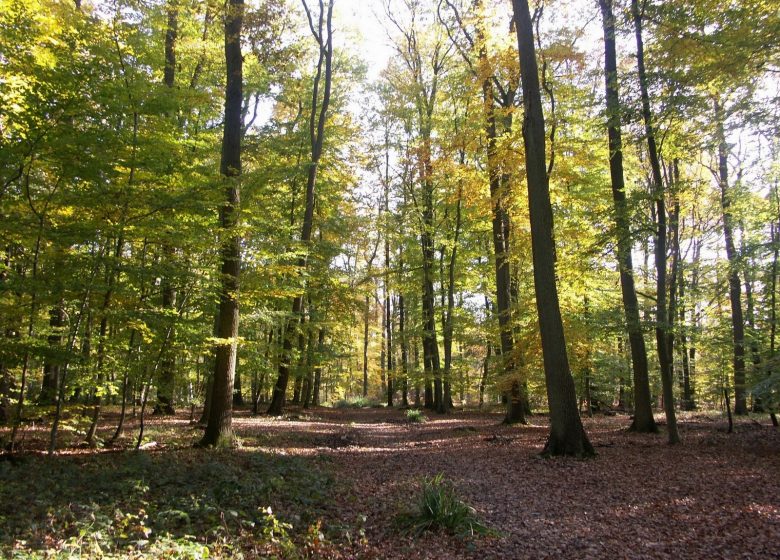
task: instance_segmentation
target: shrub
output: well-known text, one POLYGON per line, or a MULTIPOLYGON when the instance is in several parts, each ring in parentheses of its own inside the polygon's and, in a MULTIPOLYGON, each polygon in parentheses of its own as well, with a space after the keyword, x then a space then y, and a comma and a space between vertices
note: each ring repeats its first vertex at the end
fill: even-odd
POLYGON ((421 423, 427 421, 427 417, 423 414, 422 410, 416 409, 408 409, 406 413, 406 418, 408 422, 421 423))
POLYGON ((489 528, 480 522, 474 509, 457 497, 452 483, 444 479, 441 473, 431 478, 424 478, 419 502, 415 511, 410 512, 400 515, 397 521, 405 533, 417 536, 426 531, 441 529, 451 534, 462 537, 494 534, 489 528))

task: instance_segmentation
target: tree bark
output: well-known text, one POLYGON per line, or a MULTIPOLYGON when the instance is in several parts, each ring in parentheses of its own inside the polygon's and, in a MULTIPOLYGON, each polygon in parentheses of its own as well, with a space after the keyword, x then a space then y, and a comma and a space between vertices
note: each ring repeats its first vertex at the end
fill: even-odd
MULTIPOLYGON (((308 167, 304 215, 300 241, 306 250, 310 249, 310 245, 313 227, 313 220, 317 172, 322 153, 324 138, 324 132, 331 95, 333 46, 332 17, 334 0, 328 0, 327 14, 323 0, 319 0, 319 15, 316 27, 306 0, 302 0, 307 16, 311 32, 319 47, 319 55, 312 93, 312 105, 309 122, 309 133, 311 149, 311 161, 308 167), (324 78, 324 88, 320 105, 319 92, 320 83, 324 78)), ((296 325, 299 321, 303 311, 305 294, 301 293, 293 299, 292 310, 292 317, 288 322, 288 326, 283 333, 282 355, 279 366, 279 374, 273 391, 273 395, 267 414, 278 416, 282 415, 289 377, 289 365, 291 360, 292 342, 296 325)), ((297 262, 300 275, 305 272, 308 260, 305 254, 297 262)))
MULTIPOLYGON (((38 403, 42 405, 52 405, 56 400, 59 381, 60 367, 56 358, 49 356, 44 363, 41 393, 38 399, 38 403)), ((53 352, 58 352, 62 340, 61 329, 64 325, 65 313, 62 302, 49 311, 50 318, 49 322, 50 332, 47 338, 49 349, 53 352)))
POLYGON ((550 200, 545 151, 545 130, 531 16, 527 0, 513 0, 522 83, 524 113, 523 132, 526 166, 536 300, 542 344, 544 366, 551 425, 551 432, 543 452, 548 455, 592 456, 594 452, 582 425, 577 406, 575 387, 569 365, 556 283, 552 209, 550 200))
POLYGON ((739 259, 735 246, 733 217, 731 212, 732 194, 729 183, 728 164, 729 148, 725 137, 724 124, 725 116, 720 102, 716 98, 714 105, 718 146, 718 175, 721 194, 721 200, 724 240, 729 269, 728 279, 729 283, 729 296, 731 307, 733 350, 734 396, 734 415, 747 415, 747 408, 745 378, 745 350, 744 319, 741 301, 741 287, 739 273, 739 259))
MULTIPOLYGON (((176 357, 174 352, 175 326, 167 325, 166 330, 169 334, 168 352, 163 356, 160 366, 160 373, 157 386, 157 401, 154 408, 154 414, 163 415, 175 415, 175 409, 173 405, 175 388, 175 367, 176 357)), ((164 81, 165 86, 171 91, 175 87, 176 65, 176 53, 178 34, 178 20, 179 0, 169 0, 167 10, 167 24, 164 49, 165 58, 164 81)), ((171 314, 176 308, 176 292, 170 270, 174 264, 176 251, 169 241, 163 244, 163 258, 169 270, 162 278, 161 286, 163 311, 171 314)))
POLYGON ((605 50, 605 80, 610 170, 617 240, 617 255, 624 312, 631 352, 634 393, 634 419, 631 426, 631 430, 642 433, 654 433, 658 431, 653 415, 649 383, 647 352, 640 319, 638 301, 635 287, 632 257, 632 238, 630 230, 629 212, 626 199, 623 163, 621 121, 621 109, 619 95, 615 31, 615 20, 612 8, 612 0, 599 0, 602 16, 605 50))
POLYGON ((229 0, 225 23, 225 53, 227 80, 225 96, 225 117, 223 131, 221 163, 220 173, 224 176, 226 200, 220 210, 221 228, 225 238, 222 243, 221 260, 221 280, 219 300, 217 341, 208 424, 199 446, 233 445, 232 421, 233 387, 237 354, 237 340, 239 324, 239 282, 241 251, 241 238, 235 230, 239 220, 240 203, 241 147, 242 125, 243 59, 241 49, 241 40, 244 6, 244 0, 229 0))
POLYGON ((642 35, 642 17, 637 0, 632 0, 632 15, 634 20, 637 49, 637 61, 642 103, 642 111, 649 157, 652 171, 653 195, 655 202, 656 219, 657 223, 655 250, 655 258, 657 274, 656 339, 663 389, 664 407, 667 421, 668 439, 670 444, 678 443, 680 439, 677 427, 673 393, 672 357, 667 344, 667 334, 670 328, 668 321, 666 293, 667 285, 667 253, 666 242, 667 230, 664 186, 652 120, 644 58, 644 45, 642 35))

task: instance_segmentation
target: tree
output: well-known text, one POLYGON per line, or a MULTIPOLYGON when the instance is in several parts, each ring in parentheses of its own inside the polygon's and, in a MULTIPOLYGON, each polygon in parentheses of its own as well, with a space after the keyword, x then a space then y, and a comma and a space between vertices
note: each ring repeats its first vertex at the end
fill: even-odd
POLYGON ((644 46, 642 34, 642 14, 637 0, 632 0, 631 6, 634 23, 637 48, 637 61, 645 135, 651 167, 652 193, 655 203, 656 220, 655 251, 655 259, 657 275, 656 306, 656 342, 662 381, 665 413, 667 420, 668 440, 670 444, 678 443, 680 438, 677 428, 673 388, 673 361, 670 316, 667 309, 667 222, 664 186, 661 170, 652 117, 644 57, 644 46))
POLYGON ((633 375, 634 399, 634 419, 631 428, 638 432, 656 432, 657 428, 652 413, 649 383, 647 354, 639 316, 639 308, 634 281, 634 272, 632 258, 632 242, 626 198, 623 165, 623 148, 620 122, 621 116, 621 108, 619 98, 615 28, 615 19, 612 8, 612 0, 599 0, 602 15, 605 50, 604 62, 610 172, 614 205, 614 215, 617 239, 617 255, 625 320, 630 344, 633 375))
POLYGON ((543 452, 547 455, 591 456, 595 453, 583 428, 577 407, 574 383, 569 366, 556 284, 552 210, 550 200, 545 151, 545 131, 532 22, 527 0, 513 0, 514 16, 518 43, 524 111, 523 131, 530 216, 536 301, 542 345, 547 393, 550 412, 551 432, 543 452))
MULTIPOLYGON (((312 35, 319 48, 316 74, 313 83, 311 111, 309 121, 309 136, 311 151, 311 160, 308 165, 304 212, 300 241, 305 251, 308 251, 313 228, 315 193, 318 165, 322 155, 325 127, 331 96, 333 65, 333 43, 332 16, 334 0, 329 0, 326 10, 323 0, 319 0, 319 12, 316 25, 306 0, 302 0, 312 35), (322 99, 320 103, 319 90, 322 80, 324 80, 322 99)), ((294 330, 302 315, 305 294, 301 293, 293 299, 292 310, 292 318, 284 332, 282 356, 279 367, 279 372, 268 414, 282 415, 288 382, 294 330)), ((305 272, 307 264, 307 256, 305 254, 298 259, 298 268, 301 275, 305 272)))
POLYGON ((199 444, 203 446, 215 446, 223 443, 232 444, 232 420, 233 382, 235 374, 239 323, 239 278, 241 262, 241 237, 236 229, 239 217, 240 194, 242 117, 243 63, 241 40, 244 6, 244 0, 230 0, 225 18, 225 53, 226 67, 225 112, 220 170, 224 178, 226 199, 219 211, 223 236, 221 258, 221 284, 216 334, 217 339, 212 387, 212 397, 207 427, 199 444))

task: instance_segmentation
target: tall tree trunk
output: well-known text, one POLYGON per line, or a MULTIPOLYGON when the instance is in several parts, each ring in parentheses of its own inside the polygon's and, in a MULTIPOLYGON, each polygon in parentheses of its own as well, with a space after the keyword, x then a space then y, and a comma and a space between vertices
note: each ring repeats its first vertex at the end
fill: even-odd
POLYGON ((682 406, 683 410, 690 411, 695 409, 691 389, 691 363, 689 351, 689 337, 687 333, 688 328, 686 321, 688 316, 685 304, 685 279, 682 270, 678 277, 678 290, 680 303, 679 307, 678 318, 681 327, 679 339, 680 355, 682 362, 682 377, 680 385, 682 392, 682 406))
POLYGON ((217 343, 216 347, 210 407, 207 427, 199 446, 233 445, 232 423, 233 385, 236 365, 239 322, 239 282, 241 251, 241 239, 236 229, 239 221, 240 195, 242 117, 243 77, 243 59, 241 51, 241 40, 244 6, 244 0, 229 0, 225 23, 225 51, 227 82, 225 94, 225 112, 220 170, 225 182, 226 201, 220 209, 221 227, 224 238, 222 244, 217 343))
MULTIPOLYGON (((508 181, 501 181, 505 176, 501 170, 497 151, 498 135, 498 119, 496 113, 496 101, 492 78, 488 77, 482 80, 482 90, 487 142, 487 161, 492 210, 492 235, 495 260, 496 296, 496 310, 499 322, 501 366, 504 371, 513 378, 509 394, 507 411, 504 422, 525 424, 525 409, 524 398, 516 372, 511 310, 511 274, 509 256, 509 233, 511 225, 506 207, 510 194, 508 190, 508 181)), ((480 64, 484 67, 483 72, 488 70, 489 66, 487 49, 482 38, 479 52, 480 64)))
POLYGON ((594 451, 583 428, 577 406, 575 387, 568 360, 556 283, 553 219, 545 154, 545 132, 537 62, 533 34, 533 26, 527 0, 513 0, 522 83, 524 112, 523 135, 524 140, 535 288, 551 426, 551 433, 543 451, 547 455, 591 456, 594 451))
POLYGON ((316 365, 314 369, 314 378, 312 396, 312 406, 316 407, 320 406, 320 398, 322 378, 322 366, 324 349, 325 335, 325 328, 320 327, 318 332, 317 353, 316 365))
POLYGON ((668 430, 668 440, 671 445, 680 441, 676 420, 673 392, 672 356, 667 345, 667 334, 669 330, 666 295, 667 283, 667 255, 666 242, 667 230, 664 186, 652 120, 644 58, 644 47, 642 35, 642 15, 640 11, 638 0, 632 0, 632 15, 634 20, 637 49, 637 61, 642 103, 642 111, 649 158, 651 164, 657 226, 655 249, 655 258, 657 274, 656 339, 663 389, 663 398, 668 430))
MULTIPOLYGON (((452 348, 454 331, 453 324, 453 317, 455 305, 455 272, 457 261, 457 254, 462 218, 462 198, 463 190, 462 183, 458 184, 455 223, 452 241, 452 246, 448 265, 447 284, 447 299, 445 319, 443 327, 444 353, 444 375, 445 385, 444 404, 447 409, 452 407, 451 391, 452 373, 452 348)), ((461 150, 460 163, 465 165, 465 151, 461 150)))
POLYGON ((362 366, 363 374, 362 391, 364 399, 368 394, 368 357, 369 335, 370 302, 370 297, 366 293, 364 301, 364 309, 363 340, 362 366))
MULTIPOLYGON (((159 378, 157 384, 157 401, 154 408, 154 414, 161 415, 171 415, 175 413, 173 404, 175 388, 175 355, 174 349, 175 327, 166 324, 166 332, 170 329, 168 352, 162 358, 159 378)), ((163 83, 169 90, 173 90, 175 86, 176 64, 176 52, 178 33, 178 20, 179 0, 168 0, 167 13, 167 23, 164 47, 165 62, 163 83)), ((161 285, 162 305, 164 311, 171 314, 176 308, 176 291, 174 287, 171 273, 167 272, 162 278, 161 285)), ((175 249, 167 239, 162 248, 164 262, 170 271, 173 267, 176 253, 175 249)))
POLYGON ((741 301, 741 287, 739 273, 738 255, 735 247, 733 218, 731 213, 732 191, 729 184, 728 163, 729 148, 725 137, 724 124, 725 118, 723 109, 720 103, 716 98, 714 105, 718 146, 718 170, 721 198, 723 229, 727 259, 729 264, 729 296, 731 307, 733 347, 734 397, 734 415, 741 415, 747 414, 745 378, 745 362, 744 319, 741 301))
MULTIPOLYGON (((780 260, 780 221, 774 221, 771 227, 771 234, 773 253, 770 275, 770 355, 774 359, 776 347, 777 325, 777 289, 778 267, 780 260)), ((773 426, 778 427, 778 420, 775 413, 771 411, 770 416, 773 426)), ((772 376, 772 370, 770 366, 767 372, 767 377, 772 376)), ((777 187, 775 187, 774 198, 778 199, 777 187)), ((780 199, 776 201, 780 204, 780 199)))
MULTIPOLYGON (((312 105, 309 123, 309 136, 311 148, 311 160, 308 167, 304 214, 300 242, 306 250, 310 249, 313 224, 316 179, 318 166, 322 153, 324 138, 324 131, 331 97, 333 44, 332 24, 333 0, 329 0, 326 12, 323 0, 319 0, 319 15, 316 26, 306 0, 302 0, 312 34, 319 47, 319 55, 312 93, 312 105), (319 97, 319 87, 324 78, 324 88, 321 103, 319 97)), ((283 333, 282 355, 279 365, 279 374, 273 391, 273 395, 267 414, 278 416, 282 415, 289 377, 289 371, 295 327, 299 321, 303 311, 305 294, 301 293, 292 300, 292 317, 288 322, 288 326, 283 333)), ((298 259, 298 267, 300 275, 305 272, 308 260, 306 254, 298 259)))
MULTIPOLYGON (((403 294, 398 294, 398 300, 399 322, 399 333, 401 348, 401 354, 402 396, 402 407, 408 407, 408 367, 409 353, 408 342, 406 336, 406 319, 405 300, 403 294)), ((399 260, 399 265, 402 269, 402 253, 400 253, 399 260)))
POLYGON ((622 147, 622 136, 620 124, 621 112, 618 83, 615 29, 615 20, 612 8, 612 0, 599 0, 602 16, 605 47, 605 79, 610 168, 617 240, 617 257, 620 276, 622 299, 631 352, 634 393, 634 419, 630 429, 642 433, 653 433, 658 431, 653 415, 649 383, 647 352, 641 326, 638 301, 635 287, 632 257, 632 240, 625 188, 622 147))

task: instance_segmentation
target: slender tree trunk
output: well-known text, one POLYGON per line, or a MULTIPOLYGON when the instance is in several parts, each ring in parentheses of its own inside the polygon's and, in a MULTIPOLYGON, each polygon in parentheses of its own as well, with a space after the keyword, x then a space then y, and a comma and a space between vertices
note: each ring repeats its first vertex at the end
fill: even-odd
MULTIPOLYGON (((175 330, 170 333, 171 342, 168 346, 170 351, 164 356, 160 368, 160 372, 157 389, 157 400, 154 410, 154 414, 163 415, 171 415, 176 412, 173 405, 175 388, 175 357, 173 341, 175 337, 175 330)), ((176 62, 176 52, 178 32, 178 20, 179 0, 169 0, 167 10, 167 24, 164 49, 165 58, 164 83, 169 90, 173 90, 175 85, 176 62)), ((172 312, 176 307, 176 293, 170 273, 163 275, 161 286, 162 298, 162 307, 167 312, 172 312)), ((176 253, 175 248, 166 240, 162 249, 164 261, 169 269, 173 267, 176 253)), ((165 330, 172 329, 169 324, 165 330)))
MULTIPOLYGON (((312 94, 312 108, 309 121, 309 132, 311 148, 311 161, 308 167, 304 214, 300 239, 303 246, 309 250, 312 236, 317 171, 323 148, 325 126, 331 94, 333 46, 332 21, 333 0, 329 0, 327 6, 327 14, 322 0, 320 0, 318 21, 316 27, 306 0, 302 0, 307 16, 312 34, 319 46, 319 56, 312 94), (324 77, 324 88, 321 104, 319 97, 319 86, 324 77)), ((299 321, 303 311, 305 294, 300 294, 293 299, 292 310, 292 318, 288 322, 288 327, 283 335, 282 355, 279 366, 279 373, 267 414, 277 416, 282 415, 289 377, 289 365, 291 360, 292 342, 295 326, 299 321)), ((305 272, 307 265, 307 256, 300 257, 297 264, 301 274, 305 272)))
MULTIPOLYGON (((88 445, 94 446, 103 399, 101 393, 104 380, 104 369, 106 350, 106 344, 108 336, 108 314, 113 296, 115 284, 118 274, 119 264, 124 246, 124 236, 120 232, 113 255, 114 260, 107 273, 107 288, 103 300, 101 311, 101 319, 99 328, 97 356, 97 385, 91 422, 85 440, 88 445)), ((134 126, 134 139, 137 132, 137 117, 134 126)), ((131 169, 131 176, 130 183, 132 184, 133 169, 131 169)))
POLYGON ((682 362, 682 372, 681 389, 683 394, 682 401, 682 406, 683 410, 690 411, 695 409, 695 405, 693 401, 691 387, 691 363, 689 349, 689 337, 687 333, 687 326, 686 321, 688 314, 685 305, 685 280, 684 275, 681 271, 678 278, 678 290, 680 302, 678 316, 681 326, 679 339, 680 355, 682 362))
POLYGON ((747 414, 745 378, 745 362, 744 319, 741 301, 741 287, 739 273, 738 255, 735 247, 733 218, 731 213, 732 193, 729 183, 728 164, 728 156, 729 150, 724 131, 724 113, 720 102, 716 99, 714 106, 718 140, 719 182, 721 194, 723 229, 727 259, 729 264, 729 295, 732 311, 731 315, 732 323, 734 380, 734 415, 741 415, 747 414))
POLYGON ((320 398, 322 378, 322 367, 325 337, 325 328, 320 327, 318 332, 317 355, 316 365, 314 369, 314 380, 312 396, 312 406, 316 407, 320 406, 320 398))
MULTIPOLYGON (((519 381, 516 377, 516 370, 511 310, 511 274, 509 256, 510 219, 505 205, 511 193, 507 192, 509 181, 501 181, 505 176, 501 171, 497 150, 498 134, 498 120, 496 114, 496 102, 492 79, 489 77, 482 80, 482 89, 485 119, 485 129, 487 140, 487 160, 492 209, 492 228, 496 283, 496 309, 499 323, 501 367, 512 379, 510 390, 507 396, 508 407, 504 422, 525 424, 525 404, 519 381)), ((487 68, 489 64, 486 46, 482 45, 480 49, 480 63, 487 68)))
MULTIPOLYGON (((454 329, 453 324, 453 317, 455 305, 455 271, 457 263, 457 254, 462 218, 462 184, 458 183, 455 224, 448 267, 447 290, 447 301, 445 319, 443 327, 444 351, 444 370, 445 390, 444 399, 445 409, 452 408, 451 390, 452 372, 452 349, 454 329)), ((465 164, 465 152, 461 150, 461 165, 465 164)))
POLYGON ((637 48, 637 61, 642 103, 642 111, 649 157, 652 171, 653 193, 655 204, 657 227, 655 249, 655 258, 657 273, 656 338, 663 389, 663 398, 667 424, 669 444, 680 442, 674 405, 673 388, 672 356, 667 345, 667 334, 669 330, 666 295, 667 283, 667 266, 666 241, 667 231, 665 197, 663 179, 661 172, 652 119, 644 59, 644 46, 642 36, 642 17, 639 6, 638 0, 632 0, 632 15, 634 20, 637 48))
MULTIPOLYGON (((405 300, 403 294, 399 294, 398 299, 399 321, 399 333, 401 348, 401 363, 402 385, 402 407, 408 407, 408 367, 409 353, 408 342, 406 337, 405 324, 406 319, 405 312, 405 300)), ((403 267, 402 252, 399 261, 399 265, 403 267)))
MULTIPOLYGON (((98 255, 95 257, 96 261, 86 287, 75 322, 70 325, 68 340, 65 351, 68 356, 75 348, 79 330, 85 314, 91 294, 94 280, 99 269, 99 265, 105 250, 101 248, 98 255)), ((50 457, 56 449, 59 426, 63 406, 65 398, 65 391, 67 380, 67 376, 69 365, 69 360, 66 360, 62 367, 59 384, 58 393, 54 416, 50 433, 50 439, 48 451, 50 457)))
MULTIPOLYGON (((775 221, 772 225, 772 241, 773 253, 770 278, 770 356, 774 357, 776 349, 777 321, 777 284, 778 270, 780 259, 780 221, 775 221)), ((778 420, 776 415, 773 411, 770 416, 773 426, 778 427, 778 420)), ((767 377, 772 376, 772 370, 770 366, 767 372, 767 377)), ((776 185, 774 195, 777 200, 778 196, 776 185)))
POLYGON ((638 301, 635 288, 632 255, 632 238, 630 230, 629 211, 626 200, 620 120, 621 110, 619 96, 615 31, 615 20, 612 9, 612 0, 599 0, 602 16, 605 47, 605 77, 610 166, 614 212, 617 236, 617 257, 620 277, 623 305, 631 352, 634 393, 634 418, 631 429, 641 433, 653 433, 658 431, 653 415, 649 383, 647 352, 641 326, 638 301))
POLYGON ((226 200, 220 210, 221 226, 223 236, 221 260, 221 281, 219 301, 217 342, 208 421, 204 435, 198 444, 202 446, 233 445, 232 423, 233 387, 237 355, 237 341, 239 325, 239 281, 241 254, 241 238, 236 229, 239 222, 241 159, 243 68, 243 57, 241 51, 241 40, 244 6, 244 0, 229 0, 225 22, 225 51, 227 82, 225 96, 225 113, 220 172, 224 176, 226 200))
POLYGON ((363 378, 362 391, 364 399, 368 394, 368 357, 369 335, 370 298, 366 293, 364 301, 363 348, 362 360, 363 378))
POLYGON ((533 26, 527 0, 513 0, 522 82, 524 113, 523 133, 525 153, 535 288, 551 426, 551 432, 544 450, 545 455, 591 456, 594 451, 583 428, 577 406, 575 387, 569 365, 556 283, 554 233, 545 154, 545 132, 537 62, 533 34, 533 26))

